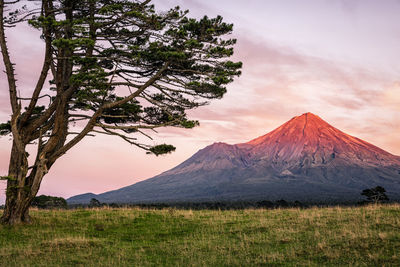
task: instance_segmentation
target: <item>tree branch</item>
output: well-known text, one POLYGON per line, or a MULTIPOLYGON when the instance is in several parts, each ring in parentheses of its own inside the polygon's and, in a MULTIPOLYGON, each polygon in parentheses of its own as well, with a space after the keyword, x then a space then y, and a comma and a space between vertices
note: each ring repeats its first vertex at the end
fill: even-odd
POLYGON ((134 145, 138 147, 147 151, 150 151, 150 149, 149 147, 142 144, 140 144, 131 140, 135 140, 122 134, 112 131, 108 129, 102 129, 106 132, 95 131, 99 133, 111 135, 120 137, 121 138, 125 141, 132 145, 134 145))
MULTIPOLYGON (((32 98, 28 106, 21 119, 21 125, 24 125, 31 115, 34 109, 39 98, 40 93, 42 90, 45 81, 47 77, 50 66, 52 60, 51 55, 52 55, 51 40, 51 34, 50 30, 48 26, 43 28, 43 33, 45 40, 45 54, 41 72, 33 93, 32 98)), ((42 0, 42 8, 44 11, 44 16, 48 16, 49 11, 48 0, 42 0)))
POLYGON ((106 109, 112 108, 126 103, 132 100, 139 95, 146 89, 159 79, 168 68, 170 62, 165 62, 158 72, 143 85, 136 91, 128 96, 118 101, 107 103, 102 106, 94 113, 89 121, 83 130, 74 138, 57 151, 53 156, 55 158, 54 160, 64 154, 71 148, 84 138, 89 132, 93 130, 97 120, 102 114, 102 112, 106 109))
POLYGON ((14 68, 12 63, 10 57, 6 41, 4 26, 4 4, 5 6, 4 0, 0 0, 0 46, 4 64, 5 65, 6 71, 9 87, 10 101, 12 109, 13 114, 15 114, 19 113, 21 108, 19 104, 18 103, 17 97, 16 82, 14 68))

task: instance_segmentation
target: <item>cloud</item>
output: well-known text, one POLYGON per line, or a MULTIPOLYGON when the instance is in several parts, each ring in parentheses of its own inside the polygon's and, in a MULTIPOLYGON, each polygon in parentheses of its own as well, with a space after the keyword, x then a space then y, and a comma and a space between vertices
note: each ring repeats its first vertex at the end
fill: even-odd
POLYGON ((383 105, 389 108, 391 108, 395 110, 400 111, 400 81, 396 81, 386 88, 382 97, 383 105))
POLYGON ((354 14, 357 10, 359 6, 360 2, 359 0, 350 0, 352 1, 345 0, 341 0, 339 1, 341 6, 344 11, 350 13, 350 14, 354 14))
MULTIPOLYGON (((210 106, 200 108, 190 113, 194 118, 201 120, 202 130, 191 132, 196 134, 201 133, 209 136, 209 140, 227 141, 231 143, 244 142, 273 129, 292 117, 309 111, 318 114, 336 127, 355 135, 377 145, 383 145, 383 148, 400 154, 400 146, 390 147, 388 142, 382 140, 395 138, 390 134, 396 128, 389 123, 394 121, 392 114, 399 106, 399 83, 387 88, 387 83, 392 84, 393 77, 378 69, 368 69, 363 66, 353 65, 299 53, 292 48, 265 42, 256 42, 257 38, 241 33, 236 50, 235 59, 244 61, 243 75, 229 86, 227 95, 220 101, 213 101, 210 106), (383 136, 375 142, 376 136, 383 136)), ((174 134, 188 137, 188 132, 173 131, 174 134)))

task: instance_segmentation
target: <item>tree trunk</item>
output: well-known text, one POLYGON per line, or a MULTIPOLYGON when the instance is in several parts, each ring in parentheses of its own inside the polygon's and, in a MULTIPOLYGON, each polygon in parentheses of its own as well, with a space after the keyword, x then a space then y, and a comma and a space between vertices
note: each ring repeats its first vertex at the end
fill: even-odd
MULTIPOLYGON (((36 165, 32 171, 31 175, 27 176, 28 170, 27 154, 18 150, 16 144, 13 143, 10 160, 6 194, 6 200, 5 209, 1 218, 1 223, 12 225, 23 223, 30 223, 29 207, 39 188, 31 177, 34 174, 38 173, 36 165)), ((39 184, 44 174, 40 178, 39 184)), ((34 175, 35 179, 39 175, 34 175)))
POLYGON ((14 225, 23 223, 27 223, 31 222, 29 214, 29 207, 31 202, 30 198, 25 196, 24 198, 18 197, 18 194, 15 189, 11 194, 9 190, 10 187, 8 182, 7 187, 7 196, 5 209, 1 221, 3 224, 14 225))

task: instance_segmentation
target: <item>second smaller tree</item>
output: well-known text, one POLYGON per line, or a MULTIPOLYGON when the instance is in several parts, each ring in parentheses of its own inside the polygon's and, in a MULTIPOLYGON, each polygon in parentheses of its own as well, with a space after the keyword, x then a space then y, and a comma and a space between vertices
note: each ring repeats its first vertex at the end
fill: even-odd
POLYGON ((361 195, 366 196, 368 202, 372 202, 376 204, 381 202, 384 201, 388 201, 389 199, 387 195, 386 196, 386 191, 383 187, 379 186, 374 187, 376 188, 364 189, 361 194, 361 195))

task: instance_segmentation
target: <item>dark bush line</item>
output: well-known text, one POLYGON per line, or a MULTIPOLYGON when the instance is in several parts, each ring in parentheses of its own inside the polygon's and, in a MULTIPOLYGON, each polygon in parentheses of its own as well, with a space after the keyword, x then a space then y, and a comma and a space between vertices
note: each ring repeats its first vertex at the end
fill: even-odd
MULTIPOLYGON (((339 201, 327 200, 323 202, 308 201, 304 202, 297 201, 289 202, 283 199, 275 201, 265 200, 248 200, 226 201, 191 201, 179 202, 169 201, 165 203, 160 202, 154 203, 134 203, 130 204, 112 203, 102 203, 95 198, 91 199, 88 205, 70 205, 69 208, 90 207, 101 207, 105 206, 110 207, 134 207, 148 209, 157 209, 170 208, 185 209, 200 210, 204 209, 217 210, 226 210, 252 208, 266 208, 270 209, 281 208, 291 208, 295 207, 298 208, 321 207, 344 206, 346 207, 367 205, 373 203, 390 203, 389 199, 385 193, 386 191, 382 186, 376 186, 378 187, 363 190, 360 195, 368 197, 367 199, 362 201, 339 201)), ((396 203, 396 201, 392 201, 392 203, 396 203)))
MULTIPOLYGON (((159 203, 135 203, 131 204, 123 203, 99 203, 95 205, 87 204, 72 204, 67 207, 71 209, 84 208, 102 207, 117 208, 129 208, 152 209, 164 209, 169 208, 197 210, 236 210, 253 208, 251 209, 266 209, 289 208, 302 208, 302 209, 314 207, 336 207, 334 206, 349 207, 364 206, 372 203, 367 201, 357 202, 329 202, 325 203, 317 202, 302 202, 298 201, 290 202, 283 200, 271 201, 266 200, 260 201, 215 201, 193 202, 181 202, 159 203)), ((397 202, 389 202, 392 203, 399 203, 397 202)))
POLYGON ((202 210, 206 209, 213 210, 237 210, 249 208, 275 208, 298 207, 304 207, 306 206, 298 201, 292 202, 288 202, 284 200, 275 201, 275 202, 264 200, 262 201, 216 201, 194 202, 186 202, 164 203, 148 203, 134 204, 129 206, 141 208, 155 209, 172 208, 183 209, 202 210))
MULTIPOLYGON (((324 203, 320 201, 316 202, 311 201, 303 202, 298 201, 290 202, 283 199, 275 201, 263 200, 259 201, 253 200, 223 201, 200 201, 192 202, 188 201, 184 202, 174 202, 172 201, 164 203, 160 202, 154 203, 102 203, 93 197, 88 204, 74 204, 68 205, 65 199, 61 197, 57 197, 42 195, 34 198, 31 206, 46 209, 65 209, 69 208, 73 209, 78 208, 110 207, 112 208, 129 207, 147 209, 157 209, 172 208, 183 209, 202 210, 206 209, 215 210, 234 210, 250 208, 266 208, 270 209, 283 208, 298 208, 321 207, 343 206, 347 207, 352 206, 361 206, 373 203, 399 203, 396 201, 389 202, 389 199, 385 193, 386 191, 382 186, 376 186, 378 187, 363 190, 361 193, 362 196, 367 196, 366 200, 356 202, 352 201, 339 202, 326 200, 324 203)), ((0 208, 0 209, 4 209, 4 204, 0 208)))
POLYGON ((36 207, 42 209, 55 209, 59 208, 63 209, 68 208, 68 207, 67 203, 65 199, 61 197, 57 197, 44 195, 41 195, 34 198, 31 205, 34 207, 36 207))
MULTIPOLYGON (((368 201, 341 203, 318 203, 308 202, 306 203, 297 201, 293 202, 288 202, 284 200, 274 201, 239 201, 195 202, 164 203, 141 203, 137 204, 109 203, 100 203, 99 205, 93 206, 89 204, 75 204, 55 206, 54 205, 44 206, 33 206, 42 209, 68 209, 91 208, 98 207, 121 208, 160 209, 172 208, 187 210, 236 210, 253 208, 251 209, 266 209, 289 208, 300 208, 305 209, 307 208, 318 207, 322 208, 327 207, 334 207, 338 206, 343 207, 352 207, 365 206, 372 203, 368 201)), ((389 204, 400 203, 395 201, 385 202, 389 204)), ((0 210, 4 210, 4 205, 0 205, 0 210)))
POLYGON ((297 201, 295 202, 288 202, 284 200, 280 200, 275 202, 267 201, 216 201, 194 202, 185 202, 155 203, 134 203, 130 204, 124 203, 98 203, 94 201, 91 201, 90 204, 74 204, 67 206, 70 208, 100 207, 120 208, 125 207, 147 209, 160 209, 171 208, 184 209, 201 210, 205 209, 216 210, 229 210, 234 209, 257 208, 268 208, 291 207, 301 207, 305 205, 297 201), (92 204, 96 203, 96 205, 92 204))

